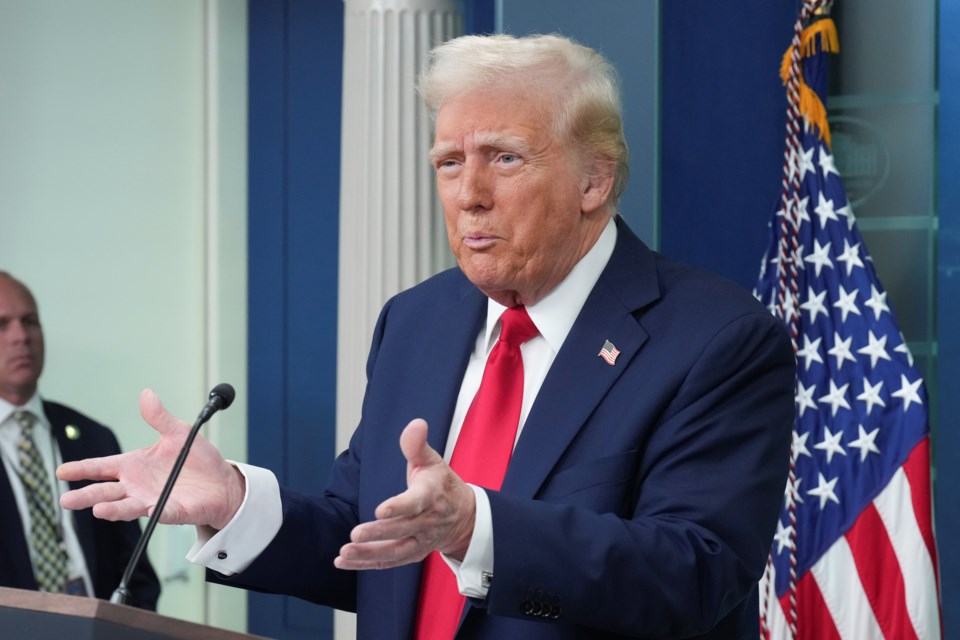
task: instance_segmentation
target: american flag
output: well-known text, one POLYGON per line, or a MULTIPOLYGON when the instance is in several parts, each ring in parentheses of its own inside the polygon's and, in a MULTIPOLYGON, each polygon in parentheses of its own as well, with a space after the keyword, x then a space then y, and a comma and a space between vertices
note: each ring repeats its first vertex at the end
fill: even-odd
POLYGON ((761 590, 761 637, 767 638, 849 639, 940 638, 941 632, 936 550, 932 527, 928 401, 923 382, 895 318, 856 223, 832 154, 825 108, 827 51, 836 50, 836 29, 828 17, 805 25, 819 3, 808 0, 798 21, 797 36, 784 61, 783 74, 796 120, 788 135, 783 198, 773 218, 771 241, 763 260, 756 295, 790 327, 797 355, 796 418, 791 457, 791 474, 761 590))
POLYGON ((621 352, 607 339, 597 356, 601 357, 610 365, 614 365, 617 357, 621 352))

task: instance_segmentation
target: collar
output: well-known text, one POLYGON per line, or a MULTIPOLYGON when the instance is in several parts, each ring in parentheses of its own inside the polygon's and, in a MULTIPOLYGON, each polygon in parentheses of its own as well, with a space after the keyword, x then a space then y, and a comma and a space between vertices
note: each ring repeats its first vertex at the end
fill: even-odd
POLYGON ((29 411, 36 417, 38 424, 50 429, 43 407, 43 402, 38 392, 35 392, 31 398, 23 406, 17 406, 0 397, 0 424, 2 424, 12 417, 13 413, 18 410, 23 409, 29 411))
MULTIPOLYGON (((534 305, 525 308, 542 336, 553 351, 557 353, 610 258, 616 244, 617 230, 613 215, 590 250, 578 261, 560 284, 546 296, 534 305)), ((491 347, 491 341, 499 335, 499 320, 506 307, 489 298, 484 339, 484 344, 488 353, 491 347)))

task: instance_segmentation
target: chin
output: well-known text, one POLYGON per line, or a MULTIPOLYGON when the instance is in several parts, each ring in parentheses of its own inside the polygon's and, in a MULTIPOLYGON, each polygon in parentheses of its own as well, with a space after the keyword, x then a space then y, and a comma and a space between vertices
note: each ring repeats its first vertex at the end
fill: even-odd
POLYGON ((480 281, 468 277, 468 279, 489 298, 506 307, 512 307, 521 304, 518 292, 514 289, 503 283, 498 281, 480 281))

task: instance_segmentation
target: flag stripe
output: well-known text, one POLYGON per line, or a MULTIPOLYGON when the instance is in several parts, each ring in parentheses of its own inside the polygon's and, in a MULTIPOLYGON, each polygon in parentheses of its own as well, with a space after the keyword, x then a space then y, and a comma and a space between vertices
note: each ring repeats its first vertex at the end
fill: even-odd
MULTIPOLYGON (((840 537, 823 555, 810 571, 814 578, 828 610, 841 637, 851 639, 863 639, 882 638, 882 632, 859 578, 855 561, 846 537, 840 537)), ((804 623, 810 624, 807 611, 803 610, 804 623)))
POLYGON ((933 522, 931 492, 929 471, 930 467, 930 452, 929 437, 922 440, 914 449, 903 466, 904 471, 911 487, 911 494, 914 512, 917 518, 921 534, 930 557, 938 586, 939 580, 936 548, 932 526, 933 522))
MULTIPOLYGON (((846 536, 864 591, 885 638, 913 640, 917 637, 907 612, 904 581, 895 551, 879 513, 873 503, 863 509, 846 536)), ((910 514, 902 513, 898 516, 905 518, 910 514)), ((887 485, 885 492, 891 488, 892 482, 887 485)))
MULTIPOLYGON (((798 582, 798 609, 803 612, 798 624, 796 640, 842 640, 818 585, 812 573, 808 573, 798 582)), ((776 617, 784 620, 784 625, 777 628, 778 633, 772 634, 773 638, 791 639, 791 635, 785 624, 789 609, 789 600, 787 596, 781 599, 779 607, 772 607, 776 612, 776 617)))
MULTIPOLYGON (((902 574, 905 588, 905 608, 916 637, 934 640, 940 639, 940 629, 937 623, 939 604, 935 596, 937 592, 933 562, 923 541, 921 532, 913 513, 913 489, 905 472, 900 469, 875 502, 878 516, 882 519, 902 574)), ((891 637, 908 637, 905 632, 891 637)))

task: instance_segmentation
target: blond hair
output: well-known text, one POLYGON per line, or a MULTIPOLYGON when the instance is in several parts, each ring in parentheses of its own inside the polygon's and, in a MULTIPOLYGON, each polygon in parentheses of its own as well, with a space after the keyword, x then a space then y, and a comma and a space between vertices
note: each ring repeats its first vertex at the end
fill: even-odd
POLYGON ((555 105, 553 127, 557 139, 569 141, 595 172, 614 167, 612 202, 616 204, 626 185, 629 172, 629 157, 623 129, 619 84, 617 75, 611 64, 599 53, 568 38, 556 35, 535 35, 520 37, 499 34, 484 36, 464 36, 442 43, 431 50, 424 70, 419 79, 418 89, 433 118, 445 102, 474 91, 507 85, 521 85, 532 92, 541 91, 555 105))

